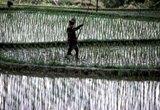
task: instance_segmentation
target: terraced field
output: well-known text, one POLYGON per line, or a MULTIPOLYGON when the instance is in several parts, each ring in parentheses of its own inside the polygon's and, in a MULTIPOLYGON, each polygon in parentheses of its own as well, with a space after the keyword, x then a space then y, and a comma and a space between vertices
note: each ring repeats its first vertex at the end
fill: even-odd
MULTIPOLYGON (((66 29, 68 25, 68 21, 74 16, 77 20, 77 25, 83 22, 83 17, 86 15, 82 14, 62 13, 54 13, 38 12, 22 11, 4 12, 0 11, 0 33, 1 35, 0 42, 16 43, 33 42, 47 42, 62 41, 66 41, 67 38, 66 29)), ((159 39, 160 33, 160 22, 152 21, 143 21, 124 19, 120 18, 116 18, 104 16, 88 15, 86 19, 84 27, 80 35, 79 40, 116 40, 121 40, 125 39, 129 40, 136 39, 159 39)))
MULTIPOLYGON (((159 65, 160 65, 160 45, 153 45, 133 46, 104 46, 99 45, 97 46, 84 46, 80 47, 80 52, 79 56, 80 60, 76 62, 74 57, 69 55, 69 59, 65 57, 67 53, 67 47, 62 47, 42 48, 36 48, 8 49, 2 49, 1 48, 0 53, 3 59, 7 59, 14 60, 21 62, 31 63, 38 64, 43 64, 52 65, 56 64, 65 65, 70 65, 89 66, 105 66, 103 67, 112 66, 136 66, 155 67, 159 65)), ((75 53, 73 50, 72 54, 74 55, 75 53)))
POLYGON ((159 79, 160 57, 160 24, 159 20, 127 19, 116 17, 96 15, 88 15, 83 29, 80 35, 78 44, 80 49, 79 56, 79 61, 74 58, 75 51, 72 52, 73 56, 66 57, 68 45, 66 41, 67 39, 66 28, 68 24, 68 20, 74 16, 77 20, 77 24, 81 23, 85 14, 80 14, 61 12, 28 11, 20 10, 16 11, 6 10, 4 11, 0 11, 0 89, 0 110, 17 110, 22 109, 33 110, 49 110, 53 109, 60 110, 104 110, 108 109, 115 110, 160 110, 160 84, 159 79), (94 74, 89 70, 91 66, 93 71, 100 69, 94 74), (57 69, 57 71, 52 71, 53 69, 57 69), (78 71, 73 71, 73 69, 77 69, 78 71), (78 70, 80 67, 82 71, 78 70))
MULTIPOLYGON (((85 24, 78 40, 81 42, 90 41, 86 45, 79 45, 80 48, 79 61, 75 61, 75 58, 71 56, 68 58, 65 57, 67 52, 67 43, 66 45, 67 36, 66 29, 70 18, 75 17, 77 20, 77 24, 81 23, 85 14, 78 14, 62 12, 52 13, 53 12, 27 11, 6 11, 4 12, 0 11, 0 30, 1 36, 0 41, 3 47, 0 49, 1 61, 12 61, 28 63, 54 65, 66 65, 87 66, 110 67, 119 67, 123 66, 132 67, 152 67, 152 68, 160 66, 160 45, 157 43, 153 43, 160 40, 160 22, 152 20, 142 20, 117 18, 107 16, 93 15, 88 15, 86 19, 85 24), (30 46, 27 48, 17 48, 13 47, 9 49, 5 48, 4 44, 13 44, 13 43, 18 45, 21 43, 31 45, 27 43, 36 43, 34 47, 30 46), (54 47, 44 46, 48 43, 54 43, 59 41, 59 45, 54 45, 54 47), (43 49, 36 45, 39 43, 47 43, 43 45, 43 49), (155 40, 151 43, 145 43, 145 40, 155 40), (108 45, 108 41, 116 41, 116 45, 111 43, 108 45), (121 45, 121 42, 125 41, 126 39, 128 43, 121 45), (142 42, 134 44, 134 40, 142 42), (97 41, 104 41, 103 45, 97 41), (92 43, 94 40, 94 44, 92 43)), ((75 53, 73 50, 73 56, 75 53)))

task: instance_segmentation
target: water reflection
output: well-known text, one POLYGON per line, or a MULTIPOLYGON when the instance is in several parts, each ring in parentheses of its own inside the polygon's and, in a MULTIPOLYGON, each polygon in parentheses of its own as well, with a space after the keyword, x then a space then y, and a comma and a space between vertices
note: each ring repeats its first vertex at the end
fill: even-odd
MULTIPOLYGON (((9 58, 12 60, 12 58, 17 60, 18 61, 24 61, 28 63, 38 63, 40 62, 44 64, 50 64, 53 62, 60 64, 75 65, 75 62, 76 64, 77 65, 87 65, 110 66, 139 66, 141 65, 149 67, 152 66, 158 66, 160 63, 160 45, 155 46, 149 45, 144 45, 140 46, 93 46, 81 47, 80 50, 79 58, 80 58, 79 62, 77 64, 75 61, 74 57, 71 57, 69 60, 65 58, 65 56, 67 52, 67 47, 62 47, 42 48, 32 48, 24 49, 26 48, 16 49, 8 49, 10 50, 4 49, 0 49, 0 55, 4 57, 9 58)), ((75 54, 75 52, 72 53, 75 54)))
MULTIPOLYGON (((43 42, 62 41, 66 41, 67 37, 66 32, 66 28, 68 24, 68 20, 73 16, 75 16, 77 20, 77 24, 79 24, 82 22, 84 15, 79 16, 68 13, 67 14, 63 13, 51 13, 53 14, 49 13, 38 12, 34 13, 35 12, 21 11, 15 11, 17 12, 12 12, 12 18, 11 16, 10 18, 8 13, 0 12, 0 33, 5 31, 5 40, 4 40, 0 38, 0 42, 43 42)), ((80 35, 79 40, 94 39, 99 40, 128 39, 159 39, 160 33, 160 22, 148 21, 141 21, 125 19, 117 18, 119 19, 110 18, 99 16, 87 16, 84 29, 83 29, 81 34, 80 35)))
POLYGON ((11 75, 1 74, 0 75, 0 109, 3 110, 160 110, 160 82, 154 81, 133 81, 115 80, 95 79, 91 79, 69 78, 57 78, 53 79, 49 78, 41 78, 25 76, 11 75))

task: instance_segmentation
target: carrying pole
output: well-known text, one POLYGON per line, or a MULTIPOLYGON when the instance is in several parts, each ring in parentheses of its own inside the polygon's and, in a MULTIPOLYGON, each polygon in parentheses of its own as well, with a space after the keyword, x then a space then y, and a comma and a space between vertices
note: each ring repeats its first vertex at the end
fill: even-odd
MULTIPOLYGON (((84 24, 87 14, 89 10, 89 5, 86 13, 83 19, 83 22, 82 23, 84 24)), ((81 27, 77 36, 77 40, 81 32, 82 28, 83 27, 81 27)))
POLYGON ((96 0, 96 13, 98 10, 98 0, 96 0))

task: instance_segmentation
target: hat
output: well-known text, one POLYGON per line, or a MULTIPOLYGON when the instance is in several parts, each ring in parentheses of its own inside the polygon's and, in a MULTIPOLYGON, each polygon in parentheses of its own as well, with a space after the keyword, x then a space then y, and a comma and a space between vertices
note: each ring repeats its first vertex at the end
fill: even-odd
POLYGON ((69 22, 74 23, 76 23, 76 19, 75 18, 71 18, 73 19, 69 20, 69 22))

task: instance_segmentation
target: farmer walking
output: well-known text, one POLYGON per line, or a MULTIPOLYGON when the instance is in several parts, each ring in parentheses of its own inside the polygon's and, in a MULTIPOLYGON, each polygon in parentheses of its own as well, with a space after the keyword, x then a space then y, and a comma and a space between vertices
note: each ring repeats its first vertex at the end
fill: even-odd
POLYGON ((78 38, 76 36, 76 31, 82 27, 84 25, 82 24, 76 27, 76 19, 75 18, 71 18, 73 19, 69 20, 69 24, 67 28, 68 40, 68 46, 69 44, 67 55, 73 55, 71 53, 73 49, 76 51, 76 60, 80 59, 78 57, 79 48, 78 47, 77 40, 78 38))

